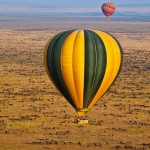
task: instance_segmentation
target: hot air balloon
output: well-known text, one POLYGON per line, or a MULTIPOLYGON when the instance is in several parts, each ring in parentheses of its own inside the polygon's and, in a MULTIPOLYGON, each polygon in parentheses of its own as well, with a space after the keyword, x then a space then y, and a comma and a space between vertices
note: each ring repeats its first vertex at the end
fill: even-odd
POLYGON ((114 12, 116 8, 116 6, 112 3, 104 3, 101 7, 102 10, 105 15, 106 15, 108 21, 110 18, 110 17, 114 12))
POLYGON ((66 99, 74 108, 77 112, 78 116, 85 116, 85 114, 104 94, 113 83, 118 75, 119 71, 121 67, 122 57, 121 47, 118 41, 111 35, 105 32, 96 30, 70 30, 58 34, 54 36, 54 37, 50 39, 45 47, 44 56, 44 62, 48 76, 56 87, 66 99))

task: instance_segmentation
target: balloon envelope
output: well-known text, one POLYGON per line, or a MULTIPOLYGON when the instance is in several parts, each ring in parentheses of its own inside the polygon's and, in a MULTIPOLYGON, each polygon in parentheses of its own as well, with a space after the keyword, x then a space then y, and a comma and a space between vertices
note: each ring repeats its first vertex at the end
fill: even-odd
POLYGON ((107 19, 108 21, 110 17, 113 13, 114 13, 116 8, 115 4, 111 3, 104 3, 101 7, 102 10, 105 15, 106 15, 107 19))
POLYGON ((44 60, 45 67, 48 74, 52 82, 67 100, 74 108, 78 113, 79 116, 83 116, 104 94, 112 84, 116 78, 118 74, 121 67, 122 58, 121 47, 118 41, 111 35, 105 32, 96 30, 90 31, 92 30, 69 30, 71 31, 66 31, 58 34, 51 38, 45 47, 44 60))

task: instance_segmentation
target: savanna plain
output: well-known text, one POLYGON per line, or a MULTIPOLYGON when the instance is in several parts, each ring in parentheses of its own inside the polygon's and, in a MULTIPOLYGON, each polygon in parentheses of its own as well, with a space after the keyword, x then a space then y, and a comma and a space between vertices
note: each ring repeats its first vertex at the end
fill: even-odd
POLYGON ((36 20, 29 18, 23 19, 18 21, 13 18, 11 21, 4 18, 0 18, 1 23, 0 26, 0 150, 42 150, 46 149, 57 150, 141 150, 150 150, 150 60, 150 22, 118 21, 101 21, 100 18, 80 18, 44 19, 36 20), (53 85, 50 81, 46 73, 43 61, 43 57, 44 47, 49 38, 55 34, 72 28, 75 29, 95 29, 107 31, 116 37, 119 41, 123 49, 123 60, 122 69, 115 83, 102 98, 87 114, 89 120, 89 124, 76 124, 77 115, 75 111, 62 96, 53 85))

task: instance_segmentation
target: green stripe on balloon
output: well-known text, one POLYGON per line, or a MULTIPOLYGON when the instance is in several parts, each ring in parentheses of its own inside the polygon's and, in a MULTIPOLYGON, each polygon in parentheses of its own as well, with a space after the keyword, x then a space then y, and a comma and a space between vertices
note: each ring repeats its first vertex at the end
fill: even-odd
POLYGON ((83 105, 85 108, 88 104, 89 99, 90 95, 91 88, 93 81, 94 74, 96 62, 95 59, 96 61, 96 57, 95 44, 93 40, 93 38, 90 32, 86 30, 84 31, 85 37, 85 61, 84 76, 84 96, 83 100, 84 99, 83 105))
POLYGON ((50 42, 50 48, 48 49, 48 53, 47 55, 49 59, 47 61, 50 63, 48 64, 52 67, 48 67, 50 71, 50 73, 54 82, 60 91, 64 96, 76 110, 76 107, 73 101, 65 84, 62 73, 61 68, 61 64, 60 60, 61 55, 61 51, 63 44, 66 39, 73 31, 72 29, 71 31, 67 31, 57 36, 54 40, 53 42, 52 40, 52 45, 50 42))
POLYGON ((95 75, 93 79, 93 83, 91 89, 91 91, 88 102, 87 101, 87 106, 85 107, 88 107, 91 102, 96 94, 103 80, 106 68, 107 60, 106 54, 106 50, 104 44, 102 40, 97 34, 92 31, 89 31, 91 34, 93 38, 93 40, 96 46, 95 45, 96 54, 96 58, 95 62, 96 60, 95 71, 95 75))

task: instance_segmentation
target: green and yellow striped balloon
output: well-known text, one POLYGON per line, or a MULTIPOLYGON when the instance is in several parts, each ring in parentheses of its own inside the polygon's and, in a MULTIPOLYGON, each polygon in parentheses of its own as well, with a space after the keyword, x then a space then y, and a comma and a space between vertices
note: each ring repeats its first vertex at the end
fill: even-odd
POLYGON ((116 78, 118 74, 121 67, 122 58, 121 47, 118 41, 111 35, 105 32, 96 30, 90 31, 92 30, 70 30, 58 34, 51 38, 47 44, 45 48, 44 59, 47 72, 52 82, 67 100, 75 109, 78 113, 79 116, 83 116, 88 110, 90 108, 102 97, 107 90, 112 84, 116 78))

